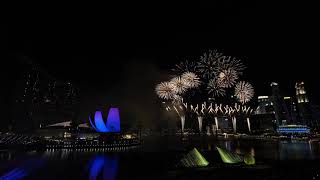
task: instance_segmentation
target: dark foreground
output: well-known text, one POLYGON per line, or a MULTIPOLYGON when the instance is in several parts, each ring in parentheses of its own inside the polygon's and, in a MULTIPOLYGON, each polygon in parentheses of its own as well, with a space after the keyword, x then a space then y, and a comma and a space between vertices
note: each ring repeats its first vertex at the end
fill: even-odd
MULTIPOLYGON (((115 179, 179 179, 183 180, 190 179, 210 179, 214 178, 225 179, 237 178, 254 179, 319 179, 320 169, 320 163, 316 160, 298 160, 276 161, 271 161, 259 162, 256 166, 236 165, 226 165, 218 161, 212 162, 215 158, 211 158, 211 163, 208 167, 198 168, 174 168, 174 164, 179 158, 179 152, 172 153, 134 152, 123 152, 119 153, 101 152, 79 152, 59 150, 54 152, 31 152, 25 155, 11 154, 11 159, 7 161, 2 160, 0 166, 2 179, 44 179, 48 180, 55 179, 106 179, 110 180, 115 179)), ((6 155, 2 151, 2 159, 6 155)), ((208 157, 208 153, 202 153, 208 157)))
POLYGON ((48 180, 55 179, 106 179, 110 180, 115 179, 179 179, 183 180, 194 179, 200 180, 207 179, 298 179, 319 179, 320 172, 319 151, 320 144, 307 142, 278 142, 232 141, 207 141, 199 143, 195 141, 182 142, 167 140, 163 144, 162 139, 150 139, 145 145, 139 148, 126 149, 121 152, 114 152, 102 149, 69 149, 34 151, 25 152, 16 150, 4 151, 0 151, 0 179, 44 179, 48 180), (214 146, 218 146, 232 151, 247 152, 255 155, 256 159, 256 165, 251 166, 243 165, 231 165, 223 164, 214 146), (175 166, 187 149, 195 146, 209 162, 209 166, 201 168, 177 168, 175 166))

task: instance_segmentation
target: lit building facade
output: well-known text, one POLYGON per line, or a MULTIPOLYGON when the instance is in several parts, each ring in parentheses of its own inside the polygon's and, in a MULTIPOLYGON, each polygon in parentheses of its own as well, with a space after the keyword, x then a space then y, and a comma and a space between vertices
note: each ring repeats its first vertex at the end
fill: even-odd
POLYGON ((271 86, 272 92, 271 102, 273 103, 273 106, 275 114, 275 118, 277 126, 282 125, 283 123, 284 118, 283 114, 284 110, 282 106, 283 102, 282 96, 280 96, 280 91, 278 83, 274 82, 272 82, 270 86, 271 86))
POLYGON ((274 132, 276 127, 275 113, 274 111, 273 102, 271 101, 272 97, 270 96, 258 96, 258 100, 257 98, 258 103, 257 108, 251 117, 252 121, 251 120, 252 127, 255 131, 262 132, 274 132))
POLYGON ((117 108, 110 108, 109 111, 107 119, 105 121, 104 119, 101 111, 96 111, 94 116, 94 120, 93 121, 89 115, 89 121, 92 127, 98 132, 105 133, 116 132, 120 132, 120 120, 119 109, 117 108))
POLYGON ((12 105, 11 110, 14 115, 13 115, 10 123, 13 128, 12 130, 19 131, 27 131, 37 129, 47 125, 64 121, 74 120, 79 102, 79 90, 70 82, 58 81, 42 68, 34 64, 31 61, 20 66, 21 70, 17 78, 13 92, 12 105))
POLYGON ((282 125, 277 128, 277 132, 281 134, 309 134, 310 132, 310 128, 308 126, 304 125, 282 125))
POLYGON ((298 122, 297 119, 298 114, 297 109, 296 103, 294 99, 294 98, 287 96, 285 97, 283 97, 283 102, 284 112, 283 112, 285 116, 286 119, 285 124, 296 124, 298 122))
POLYGON ((281 96, 280 93, 279 84, 274 82, 271 83, 272 95, 270 96, 258 96, 257 102, 258 102, 257 108, 253 116, 254 119, 252 124, 257 130, 262 131, 276 131, 279 126, 285 125, 300 124, 298 120, 298 111, 297 104, 294 97, 286 96, 281 96))
POLYGON ((258 96, 258 106, 256 110, 255 114, 272 114, 274 113, 273 102, 271 101, 271 97, 269 96, 258 96))
POLYGON ((309 101, 309 100, 306 93, 304 85, 304 82, 297 82, 295 86, 296 91, 296 95, 298 104, 304 103, 308 103, 309 101))
POLYGON ((312 128, 316 127, 318 125, 313 121, 312 116, 312 115, 310 103, 306 93, 305 86, 304 82, 300 81, 302 82, 298 82, 295 84, 297 103, 298 112, 299 119, 299 123, 302 124, 306 125, 312 128))

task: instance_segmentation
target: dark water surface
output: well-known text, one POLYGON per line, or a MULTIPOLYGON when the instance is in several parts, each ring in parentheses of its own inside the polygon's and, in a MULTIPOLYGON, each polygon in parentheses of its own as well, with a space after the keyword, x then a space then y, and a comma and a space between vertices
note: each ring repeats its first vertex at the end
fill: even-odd
POLYGON ((250 140, 218 140, 203 138, 193 138, 183 141, 179 138, 171 137, 150 137, 145 139, 144 145, 138 148, 122 149, 121 152, 113 152, 100 149, 82 149, 74 150, 68 149, 36 151, 23 152, 15 151, 0 151, 0 175, 1 179, 91 179, 159 179, 209 179, 215 178, 226 179, 234 178, 261 179, 318 179, 320 171, 320 143, 307 141, 272 141, 250 140), (258 166, 254 167, 231 166, 227 166, 222 163, 218 154, 215 149, 216 145, 231 151, 244 154, 248 153, 255 156, 258 166), (195 146, 210 163, 208 168, 184 169, 176 169, 174 166, 184 152, 195 146))

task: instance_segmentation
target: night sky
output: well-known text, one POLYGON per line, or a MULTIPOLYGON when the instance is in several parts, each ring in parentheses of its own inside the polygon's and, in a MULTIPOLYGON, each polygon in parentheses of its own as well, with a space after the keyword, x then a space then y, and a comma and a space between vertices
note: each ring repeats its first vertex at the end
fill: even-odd
POLYGON ((225 54, 237 57, 242 59, 247 68, 242 79, 251 82, 255 88, 256 95, 271 95, 270 82, 274 81, 279 82, 282 95, 292 95, 294 91, 294 84, 296 80, 304 80, 307 84, 307 91, 314 103, 319 104, 319 97, 316 93, 320 90, 318 79, 319 28, 317 26, 320 17, 314 10, 312 5, 298 4, 282 4, 250 2, 242 4, 236 1, 227 1, 223 3, 205 4, 193 7, 165 7, 155 6, 148 8, 113 8, 94 10, 82 10, 57 16, 53 14, 47 15, 39 14, 34 17, 22 17, 7 24, 2 29, 9 35, 3 38, 8 41, 7 58, 11 61, 2 60, 2 74, 18 73, 14 69, 19 64, 16 57, 27 57, 44 68, 50 73, 59 79, 72 81, 81 89, 82 118, 86 119, 87 113, 103 106, 119 106, 127 119, 142 120, 148 126, 159 119, 158 100, 154 93, 154 85, 163 80, 168 80, 171 68, 178 62, 184 59, 191 59, 199 57, 205 51, 211 49, 217 49, 225 54))

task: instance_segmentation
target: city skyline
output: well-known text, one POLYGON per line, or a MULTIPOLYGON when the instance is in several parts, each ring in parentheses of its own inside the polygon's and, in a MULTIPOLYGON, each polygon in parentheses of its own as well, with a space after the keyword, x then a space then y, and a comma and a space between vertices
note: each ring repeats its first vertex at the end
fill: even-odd
MULTIPOLYGON (((281 95, 293 96, 295 92, 294 88, 296 81, 304 80, 311 103, 320 104, 318 91, 320 90, 316 77, 317 68, 315 60, 317 56, 315 47, 308 40, 318 38, 315 16, 310 16, 311 12, 301 15, 297 15, 295 10, 301 8, 310 8, 294 4, 280 4, 253 2, 248 3, 226 2, 217 3, 212 6, 201 6, 196 10, 172 7, 167 9, 165 15, 161 16, 163 9, 151 9, 138 13, 125 9, 118 12, 127 11, 120 16, 90 16, 85 20, 81 18, 77 19, 61 18, 57 21, 50 18, 43 22, 36 19, 26 21, 22 19, 5 25, 4 30, 8 32, 7 60, 3 65, 3 74, 15 74, 8 78, 4 78, 3 82, 9 85, 2 89, 4 102, 8 102, 16 78, 19 74, 19 67, 21 59, 28 58, 41 66, 58 79, 71 81, 81 89, 83 112, 91 112, 102 106, 120 106, 126 111, 134 111, 139 113, 128 112, 128 117, 137 117, 137 119, 157 119, 160 113, 151 101, 156 99, 153 90, 157 82, 165 80, 172 75, 171 67, 185 59, 193 60, 200 57, 204 51, 217 49, 225 54, 241 59, 247 67, 246 72, 241 78, 251 82, 255 89, 255 98, 259 95, 271 95, 270 82, 278 82, 281 95), (144 18, 144 14, 149 14, 153 21, 144 18), (138 110, 133 110, 130 105, 135 105, 138 110)), ((5 103, 0 106, 6 109, 5 103)), ((81 119, 86 117, 84 113, 81 119)))
POLYGON ((318 75, 318 44, 320 36, 318 4, 309 2, 215 0, 210 2, 167 4, 160 2, 156 4, 134 2, 130 4, 122 2, 118 5, 107 3, 100 5, 96 3, 92 7, 86 2, 84 7, 80 7, 80 3, 74 3, 69 7, 66 3, 36 4, 34 10, 25 6, 20 9, 18 5, 4 14, 8 21, 2 22, 0 28, 0 46, 4 53, 0 53, 1 67, 0 109, 2 113, 0 127, 0 179, 140 179, 232 179, 236 177, 243 179, 320 179, 320 87, 318 75))
MULTIPOLYGON (((102 108, 106 108, 112 106, 111 104, 108 104, 108 102, 102 100, 101 102, 103 103, 99 104, 90 104, 90 107, 88 108, 84 108, 85 103, 82 102, 81 105, 83 107, 80 107, 81 110, 80 115, 81 113, 79 120, 78 118, 78 123, 84 123, 85 120, 84 120, 87 115, 90 111, 97 110, 102 108)), ((257 102, 256 101, 257 97, 261 96, 262 95, 267 95, 271 96, 272 94, 270 84, 265 88, 268 89, 269 87, 269 93, 267 94, 257 94, 260 92, 256 92, 254 97, 250 104, 252 104, 255 106, 257 102)), ((39 68, 37 69, 41 69, 41 72, 45 74, 48 74, 45 69, 44 69, 38 65, 34 64, 31 67, 30 64, 31 60, 30 59, 26 62, 28 62, 31 69, 32 69, 33 66, 39 68)), ((290 95, 283 93, 280 89, 281 96, 290 96, 296 99, 294 94, 288 94, 290 95)), ((55 79, 55 78, 50 75, 48 77, 55 79)), ((115 101, 115 105, 119 103, 115 101)), ((310 94, 308 90, 307 89, 308 95, 310 94)), ((129 120, 129 124, 133 125, 132 124, 129 120)), ((291 91, 295 91, 293 88, 291 91)), ((133 124, 136 124, 136 122, 133 123, 133 124)), ((29 58, 23 57, 27 59, 29 58)), ((150 89, 148 90, 152 90, 154 89, 150 89)), ((48 121, 47 123, 44 124, 48 124, 48 121)), ((43 85, 44 84, 40 85, 43 86, 43 85)), ((126 111, 127 110, 123 111, 126 112, 126 111)), ((21 76, 23 75, 22 73, 21 76)), ((58 120, 57 122, 59 122, 58 120)))

